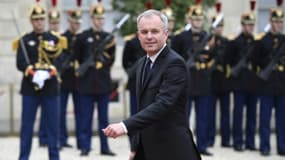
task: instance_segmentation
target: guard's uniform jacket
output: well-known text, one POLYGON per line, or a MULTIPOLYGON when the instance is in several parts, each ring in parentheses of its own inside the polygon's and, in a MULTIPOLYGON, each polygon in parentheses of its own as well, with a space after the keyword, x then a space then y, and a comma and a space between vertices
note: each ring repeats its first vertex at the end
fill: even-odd
MULTIPOLYGON (((282 54, 278 63, 271 73, 267 81, 260 80, 260 86, 262 86, 258 88, 258 91, 260 95, 270 95, 272 96, 285 95, 285 74, 284 70, 285 60, 285 53, 283 56, 282 54)), ((269 33, 265 34, 258 44, 258 45, 257 49, 255 53, 258 61, 258 66, 260 67, 260 71, 262 71, 270 62, 274 56, 272 53, 276 54, 275 50, 279 47, 281 43, 284 43, 285 37, 284 35, 280 34, 272 34, 271 32, 267 32, 269 33)))
MULTIPOLYGON (((196 96, 209 95, 211 92, 210 82, 210 78, 207 66, 211 59, 211 58, 208 51, 201 51, 203 52, 197 54, 194 61, 195 61, 195 66, 188 66, 190 70, 190 85, 189 90, 190 96, 196 96)), ((185 31, 178 35, 174 37, 172 47, 175 51, 183 56, 187 64, 188 65, 187 61, 188 61, 191 56, 195 51, 195 50, 199 45, 203 39, 207 34, 206 32, 201 32, 197 34, 195 33, 193 34, 191 30, 187 30, 189 31, 185 31)))
POLYGON ((75 48, 75 52, 77 53, 78 57, 77 58, 80 65, 86 61, 89 58, 90 54, 96 54, 94 61, 95 62, 93 67, 89 67, 86 73, 81 77, 79 77, 79 93, 87 95, 102 94, 108 94, 111 90, 111 79, 110 70, 115 58, 115 42, 114 37, 111 42, 106 45, 103 53, 94 53, 94 50, 98 44, 100 44, 103 39, 110 33, 104 31, 100 32, 96 32, 92 29, 88 29, 80 34, 76 42, 75 48))
MULTIPOLYGON (((17 68, 24 73, 23 76, 20 93, 24 95, 30 95, 32 96, 40 94, 41 95, 46 95, 50 96, 59 94, 58 85, 58 81, 57 77, 54 76, 49 79, 45 81, 45 83, 44 87, 40 90, 36 89, 35 85, 32 81, 32 77, 31 76, 27 74, 25 76, 25 71, 29 64, 28 65, 25 59, 22 47, 20 46, 20 42, 18 42, 19 48, 18 46, 17 55, 17 68)), ((51 65, 55 66, 59 66, 59 60, 60 59, 56 58, 61 53, 61 49, 56 53, 51 54, 49 59, 51 64, 50 64, 44 68, 40 66, 36 65, 36 64, 39 60, 39 51, 40 39, 47 40, 51 43, 56 44, 62 40, 57 36, 55 35, 50 32, 45 32, 41 34, 38 34, 34 32, 32 32, 27 34, 22 37, 24 43, 27 51, 28 57, 30 60, 31 65, 33 65, 35 70, 36 69, 45 69, 49 70, 49 68, 51 65)))
POLYGON ((214 61, 215 65, 213 72, 212 70, 211 81, 211 85, 213 93, 218 93, 216 94, 223 93, 229 91, 228 77, 229 75, 226 64, 225 55, 226 47, 228 44, 228 39, 222 36, 215 36, 215 45, 213 49, 211 51, 211 56, 214 61))
POLYGON ((66 37, 68 44, 68 49, 63 52, 62 61, 63 62, 67 59, 65 58, 70 58, 70 62, 66 69, 65 68, 62 74, 61 72, 62 83, 61 85, 62 89, 66 90, 67 91, 77 91, 78 86, 78 82, 76 77, 75 74, 75 69, 78 68, 78 63, 76 60, 76 54, 79 54, 74 51, 74 47, 76 39, 77 39, 79 34, 75 33, 77 34, 72 33, 70 30, 67 30, 62 36, 66 37))
MULTIPOLYGON (((254 59, 253 55, 255 55, 253 53, 249 53, 250 55, 247 60, 247 67, 242 69, 238 76, 236 77, 231 76, 230 79, 230 89, 236 91, 245 91, 249 93, 256 93, 257 85, 259 80, 257 76, 256 75, 257 66, 254 59)), ((256 42, 254 38, 254 36, 241 33, 238 37, 231 41, 230 42, 227 48, 226 55, 226 63, 232 68, 239 62, 246 53, 247 51, 251 46, 256 47, 256 42)), ((254 53, 254 48, 253 51, 254 53)))

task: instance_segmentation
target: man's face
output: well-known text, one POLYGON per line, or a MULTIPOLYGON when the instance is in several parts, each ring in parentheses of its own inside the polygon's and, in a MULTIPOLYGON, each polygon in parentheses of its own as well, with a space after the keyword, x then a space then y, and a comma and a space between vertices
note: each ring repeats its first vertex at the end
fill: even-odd
POLYGON ((31 23, 34 31, 37 32, 43 32, 45 27, 45 19, 43 18, 37 18, 35 19, 31 19, 31 23))
POLYGON ((168 23, 168 31, 171 32, 172 32, 174 28, 175 22, 174 20, 169 20, 168 23))
POLYGON ((147 54, 151 56, 157 53, 163 46, 166 42, 168 35, 168 30, 163 28, 163 24, 161 20, 158 16, 154 15, 152 16, 146 17, 142 17, 138 23, 138 37, 140 41, 142 47, 147 53, 147 54))
POLYGON ((49 22, 49 30, 52 31, 59 32, 59 30, 60 26, 58 22, 49 22))
POLYGON ((190 20, 192 28, 195 30, 200 31, 202 27, 203 23, 203 19, 199 18, 191 18, 190 20))
POLYGON ((271 27, 273 32, 276 33, 281 33, 283 28, 283 22, 281 21, 271 21, 271 27))
POLYGON ((80 28, 80 23, 79 22, 75 22, 69 21, 70 26, 70 30, 74 32, 77 32, 80 28))
POLYGON ((105 20, 103 17, 97 18, 94 17, 92 20, 94 27, 99 31, 103 30, 103 28, 105 20))
POLYGON ((254 28, 254 24, 244 24, 243 27, 244 32, 247 34, 253 34, 254 28))

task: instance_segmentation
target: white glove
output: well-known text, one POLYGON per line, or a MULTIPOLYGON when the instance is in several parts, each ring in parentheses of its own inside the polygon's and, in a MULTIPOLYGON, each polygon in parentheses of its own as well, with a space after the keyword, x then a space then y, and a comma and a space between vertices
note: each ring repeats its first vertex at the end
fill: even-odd
POLYGON ((32 82, 38 85, 39 89, 42 89, 44 87, 45 81, 46 80, 50 78, 49 72, 45 70, 39 70, 35 71, 35 73, 33 77, 32 82))

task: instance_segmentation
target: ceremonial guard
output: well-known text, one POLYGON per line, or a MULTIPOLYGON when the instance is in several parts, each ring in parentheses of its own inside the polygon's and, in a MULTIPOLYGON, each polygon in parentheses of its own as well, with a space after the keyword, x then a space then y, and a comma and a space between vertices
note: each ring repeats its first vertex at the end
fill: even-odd
POLYGON ((14 42, 14 49, 17 49, 17 69, 23 73, 23 76, 20 92, 22 96, 22 109, 21 118, 20 141, 20 151, 19 160, 28 160, 32 145, 33 129, 38 106, 41 106, 43 115, 46 119, 47 125, 47 141, 49 160, 59 160, 58 141, 58 126, 59 120, 57 116, 59 110, 58 105, 59 91, 58 86, 59 88, 60 79, 57 72, 57 67, 58 65, 57 60, 62 50, 67 47, 66 40, 51 32, 44 32, 46 12, 44 8, 38 3, 32 6, 30 12, 30 19, 33 30, 32 32, 26 34, 18 40, 14 42))
MULTIPOLYGON (((217 27, 212 30, 213 38, 213 45, 210 50, 210 55, 214 61, 214 63, 210 70, 211 82, 211 86, 213 94, 210 99, 209 106, 209 140, 208 142, 209 146, 213 146, 215 142, 216 130, 216 111, 217 101, 219 101, 220 107, 220 116, 219 120, 220 124, 221 144, 222 147, 230 147, 230 94, 228 80, 229 75, 227 71, 225 60, 225 51, 228 41, 222 34, 224 25, 224 20, 221 20, 217 27)), ((217 2, 215 5, 217 14, 211 18, 212 23, 214 23, 218 16, 222 16, 221 9, 221 2, 217 2)))
POLYGON ((60 32, 60 21, 61 15, 60 11, 56 8, 57 4, 57 0, 51 0, 52 7, 48 12, 48 23, 49 27, 48 25, 50 31, 59 32, 60 32))
POLYGON ((165 0, 166 6, 166 8, 162 9, 161 12, 166 15, 166 16, 168 19, 168 33, 169 33, 167 41, 167 45, 171 47, 171 44, 174 37, 174 33, 173 33, 175 25, 175 17, 172 9, 170 8, 171 2, 170 0, 165 0))
POLYGON ((208 131, 208 119, 209 99, 211 92, 210 84, 210 80, 208 72, 208 65, 211 60, 208 51, 204 51, 205 44, 202 44, 202 42, 208 41, 208 36, 206 32, 202 30, 204 16, 201 4, 202 3, 198 0, 195 5, 191 6, 187 15, 190 20, 191 24, 191 29, 183 32, 175 36, 173 40, 172 47, 175 51, 181 55, 185 59, 187 66, 190 71, 189 80, 189 91, 190 95, 189 99, 188 116, 189 118, 191 111, 192 100, 195 102, 196 120, 196 125, 197 147, 199 152, 204 155, 211 156, 209 155, 213 155, 207 151, 208 143, 207 145, 208 131))
MULTIPOLYGON (((60 22, 60 11, 56 8, 57 4, 57 1, 55 0, 51 0, 52 7, 48 12, 48 27, 50 32, 57 32, 57 34, 59 34, 60 22)), ((40 147, 44 147, 47 146, 47 123, 42 113, 41 112, 40 123, 38 137, 39 135, 39 145, 40 147)))
POLYGON ((75 123, 75 131, 77 146, 78 149, 80 149, 79 132, 79 128, 81 123, 80 119, 79 104, 78 83, 78 79, 75 75, 75 69, 77 69, 79 65, 76 59, 76 54, 79 54, 74 51, 75 46, 74 46, 77 39, 79 35, 79 31, 81 24, 81 20, 82 12, 80 8, 81 4, 81 0, 77 0, 77 9, 71 9, 67 11, 68 21, 69 26, 67 30, 63 34, 62 36, 66 37, 68 42, 68 49, 63 52, 62 61, 62 66, 60 71, 62 80, 61 87, 61 93, 60 98, 61 102, 60 113, 60 143, 61 147, 72 147, 68 142, 67 118, 67 108, 69 93, 72 96, 73 108, 75 123))
POLYGON ((243 151, 244 147, 250 150, 256 150, 255 142, 256 122, 257 99, 257 95, 256 90, 258 79, 256 75, 256 66, 253 59, 253 51, 255 46, 254 27, 256 19, 254 14, 255 2, 256 1, 252 0, 250 2, 251 7, 251 11, 243 13, 241 17, 242 32, 234 39, 230 42, 226 52, 226 62, 231 68, 231 76, 230 80, 231 88, 229 88, 233 91, 234 99, 233 128, 233 146, 235 151, 243 151), (245 134, 245 140, 244 142, 243 129, 243 119, 247 120, 246 121, 245 134), (246 118, 243 117, 244 106, 246 109, 246 118))
POLYGON ((272 109, 275 108, 275 125, 276 131, 277 149, 277 153, 282 156, 285 156, 285 125, 284 121, 285 109, 285 82, 284 84, 285 74, 284 70, 285 64, 285 59, 284 55, 285 51, 285 38, 282 32, 284 16, 284 12, 282 8, 282 0, 277 0, 278 7, 270 9, 270 22, 271 28, 263 37, 258 44, 258 50, 256 54, 260 68, 260 72, 257 74, 262 79, 259 90, 260 95, 260 125, 259 129, 260 141, 260 149, 261 155, 268 156, 270 153, 271 147, 270 147, 271 119, 272 109))
POLYGON ((108 118, 109 97, 111 89, 111 77, 110 70, 115 58, 115 41, 114 37, 105 45, 101 45, 105 38, 109 37, 111 34, 103 30, 103 27, 105 19, 105 10, 103 5, 99 2, 97 4, 91 6, 90 14, 92 23, 92 27, 82 32, 77 39, 75 45, 75 52, 78 56, 77 57, 80 66, 76 72, 77 72, 79 82, 78 86, 80 106, 80 129, 79 134, 81 154, 83 156, 87 156, 91 149, 92 128, 94 108, 95 102, 97 103, 98 119, 98 131, 100 138, 100 145, 101 149, 100 154, 105 155, 114 156, 115 154, 110 149, 107 141, 107 137, 103 134, 102 129, 106 127, 109 123, 108 118), (82 74, 82 67, 88 68, 82 74))

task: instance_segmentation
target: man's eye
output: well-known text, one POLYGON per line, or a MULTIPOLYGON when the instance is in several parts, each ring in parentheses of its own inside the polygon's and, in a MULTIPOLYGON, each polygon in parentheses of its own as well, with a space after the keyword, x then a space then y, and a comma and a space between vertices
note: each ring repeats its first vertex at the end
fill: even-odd
POLYGON ((147 31, 141 31, 141 34, 147 34, 149 32, 147 31))
POLYGON ((152 30, 151 32, 152 34, 156 34, 160 31, 156 30, 152 30))
POLYGON ((153 29, 155 30, 141 30, 140 33, 146 35, 144 34, 152 33, 150 34, 155 34, 159 33, 159 30, 153 29))

